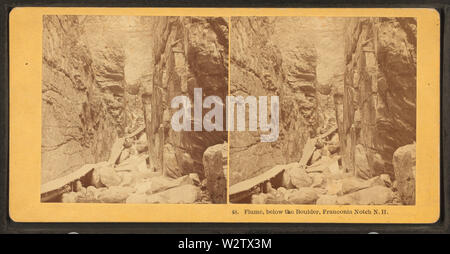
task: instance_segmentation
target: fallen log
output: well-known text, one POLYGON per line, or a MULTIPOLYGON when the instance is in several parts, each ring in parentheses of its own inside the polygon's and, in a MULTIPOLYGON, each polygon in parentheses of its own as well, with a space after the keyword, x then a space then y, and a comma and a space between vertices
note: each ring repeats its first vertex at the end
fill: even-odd
POLYGON ((313 154, 316 148, 315 147, 316 144, 318 139, 322 139, 327 137, 336 132, 337 131, 337 127, 333 127, 326 132, 314 138, 309 138, 305 145, 302 152, 302 157, 299 162, 301 167, 305 167, 313 154))

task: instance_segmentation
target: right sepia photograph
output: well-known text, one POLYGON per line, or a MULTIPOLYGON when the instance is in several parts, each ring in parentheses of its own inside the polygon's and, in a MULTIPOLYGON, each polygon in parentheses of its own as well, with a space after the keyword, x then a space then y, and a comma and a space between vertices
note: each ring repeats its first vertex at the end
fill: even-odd
POLYGON ((416 135, 416 86, 417 24, 415 18, 355 17, 232 17, 230 25, 230 96, 236 98, 245 98, 237 107, 237 129, 245 123, 245 131, 229 131, 229 203, 264 204, 360 205, 415 205, 416 135), (239 123, 239 112, 245 114, 245 122, 239 123))

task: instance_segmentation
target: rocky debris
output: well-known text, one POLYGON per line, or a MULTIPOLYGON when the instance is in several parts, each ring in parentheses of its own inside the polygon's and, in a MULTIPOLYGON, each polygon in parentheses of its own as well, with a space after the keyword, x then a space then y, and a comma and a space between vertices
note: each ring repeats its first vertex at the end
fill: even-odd
MULTIPOLYGON (((249 191, 239 193, 240 195, 230 196, 231 202, 250 202, 256 204, 306 204, 329 205, 377 205, 388 204, 397 205, 402 203, 400 199, 400 194, 394 186, 389 175, 383 174, 369 178, 346 172, 339 163, 340 157, 336 151, 328 156, 323 156, 312 164, 307 164, 303 166, 300 162, 283 165, 278 165, 265 173, 272 172, 272 177, 266 177, 258 176, 252 179, 259 179, 262 181, 253 181, 254 188, 247 188, 249 191), (242 196, 246 195, 251 197, 248 199, 242 196)), ((340 142, 335 136, 330 137, 330 133, 326 131, 322 134, 315 138, 315 140, 321 140, 321 144, 334 143, 340 142)), ((314 151, 320 151, 327 149, 325 145, 314 145, 314 151)), ((249 179, 231 187, 232 191, 237 186, 244 183, 250 186, 249 179)), ((313 153, 303 153, 311 158, 313 153)))
MULTIPOLYGON (((206 189, 201 189, 202 183, 200 176, 196 173, 192 173, 177 178, 173 178, 162 175, 161 172, 153 172, 148 166, 146 162, 147 154, 135 154, 124 160, 111 160, 112 164, 108 162, 103 162, 87 165, 76 171, 70 177, 68 185, 64 186, 62 191, 58 191, 58 195, 52 195, 47 201, 59 201, 67 203, 179 203, 212 203, 210 192, 206 189)), ((113 147, 119 154, 135 145, 140 140, 133 140, 128 138, 129 142, 125 142, 113 147)), ((223 147, 220 150, 220 161, 222 175, 224 172, 222 153, 223 147)), ((59 186, 64 179, 58 179, 58 181, 50 184, 54 186, 59 186)), ((118 158, 115 154, 114 158, 118 158)), ((51 188, 43 186, 47 189, 51 188)))
POLYGON ((269 147, 258 143, 255 135, 243 133, 232 133, 230 137, 230 175, 231 189, 236 190, 236 186, 246 185, 239 194, 233 192, 236 198, 231 197, 231 202, 274 203, 294 203, 364 205, 387 205, 414 204, 415 185, 415 150, 409 145, 415 141, 416 81, 416 20, 409 18, 287 18, 283 17, 271 18, 240 18, 232 19, 232 41, 236 47, 231 47, 231 93, 241 95, 277 94, 280 99, 281 124, 279 141, 269 147), (289 194, 299 194, 299 199, 289 199, 289 194), (266 178, 265 171, 278 174, 266 178), (279 90, 279 82, 287 83, 279 90), (307 188, 307 194, 298 192, 307 188), (270 76, 270 81, 262 79, 270 76))
POLYGON ((318 198, 318 194, 314 188, 302 187, 303 188, 299 188, 295 191, 289 192, 286 196, 287 200, 291 203, 296 204, 315 204, 315 202, 318 198))
POLYGON ((300 163, 293 163, 286 166, 286 170, 284 174, 286 179, 283 184, 283 187, 288 188, 292 186, 296 187, 297 188, 308 187, 312 185, 313 183, 313 178, 308 175, 305 170, 305 169, 300 166, 300 163))
POLYGON ((375 186, 369 188, 363 189, 337 198, 337 204, 342 205, 351 205, 349 204, 358 205, 379 205, 388 204, 392 202, 394 197, 394 194, 391 189, 381 186, 375 186))
POLYGON ((415 205, 415 193, 416 171, 416 147, 415 143, 410 145, 402 146, 396 150, 393 156, 393 163, 396 182, 397 182, 396 187, 400 195, 402 202, 406 205, 415 205))
POLYGON ((190 185, 183 185, 178 187, 172 188, 165 191, 148 196, 145 203, 162 203, 173 204, 194 203, 199 200, 200 196, 200 188, 196 186, 190 185))
POLYGON ((207 181, 207 189, 211 195, 211 199, 213 203, 226 203, 227 201, 226 191, 227 187, 227 166, 228 144, 224 143, 209 147, 204 153, 203 158, 203 164, 205 173, 205 177, 207 181))
POLYGON ((130 187, 116 186, 112 186, 100 192, 97 197, 98 200, 103 203, 123 203, 127 199, 130 194, 134 192, 134 188, 130 187))
POLYGON ((106 167, 102 167, 94 170, 94 174, 98 174, 101 185, 108 187, 117 186, 121 183, 122 179, 120 176, 113 167, 107 166, 106 167))
POLYGON ((333 205, 337 204, 337 200, 338 196, 336 195, 320 195, 316 202, 316 205, 333 205))

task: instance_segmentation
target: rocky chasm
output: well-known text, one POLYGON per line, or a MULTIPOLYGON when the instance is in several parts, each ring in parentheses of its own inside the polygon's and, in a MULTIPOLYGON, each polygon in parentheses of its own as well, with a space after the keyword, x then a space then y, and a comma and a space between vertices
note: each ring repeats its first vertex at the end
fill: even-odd
POLYGON ((171 98, 181 95, 192 96, 194 88, 203 88, 204 93, 225 98, 228 88, 228 22, 225 18, 101 16, 44 16, 42 114, 42 201, 128 203, 226 203, 226 164, 227 132, 207 132, 185 133, 173 131, 170 127, 170 116, 176 111, 170 107, 171 98))
POLYGON ((325 18, 303 17, 235 17, 231 23, 231 95, 278 95, 280 102, 280 137, 276 142, 268 144, 258 142, 258 136, 254 132, 230 133, 230 201, 237 203, 280 203, 284 204, 359 205, 414 205, 415 201, 416 41, 416 20, 409 18, 325 18))
POLYGON ((74 16, 44 16, 42 107, 42 184, 41 197, 42 201, 59 202, 151 203, 226 203, 228 180, 231 203, 332 204, 375 204, 414 205, 415 198, 416 20, 409 18, 329 18, 295 17, 197 17, 74 16), (261 131, 227 131, 176 132, 170 126, 171 117, 177 110, 170 107, 171 100, 177 96, 187 96, 192 102, 195 88, 201 88, 204 97, 214 95, 225 101, 226 96, 279 96, 279 136, 276 142, 260 142, 261 131))

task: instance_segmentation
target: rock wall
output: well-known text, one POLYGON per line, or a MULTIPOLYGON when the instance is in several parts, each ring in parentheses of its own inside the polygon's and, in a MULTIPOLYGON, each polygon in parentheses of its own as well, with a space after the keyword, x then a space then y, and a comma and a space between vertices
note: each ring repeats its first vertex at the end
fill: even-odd
POLYGON ((275 165, 287 163, 300 160, 303 147, 309 137, 314 134, 317 127, 316 69, 316 51, 310 43, 299 41, 295 45, 283 44, 278 36, 273 36, 278 19, 264 17, 233 17, 231 32, 231 95, 238 96, 279 96, 280 109, 279 113, 280 131, 278 141, 262 143, 260 139, 261 131, 230 132, 230 185, 237 183, 267 171, 275 165))
POLYGON ((227 163, 228 159, 228 143, 223 143, 225 144, 220 144, 209 147, 204 153, 203 158, 203 163, 205 174, 207 181, 206 186, 210 194, 213 203, 227 203, 227 177, 228 173, 227 171, 228 167, 227 163))
MULTIPOLYGON (((145 113, 146 129, 149 145, 150 166, 156 171, 162 171, 166 176, 177 177, 194 172, 204 177, 202 158, 204 151, 210 146, 222 143, 227 140, 227 132, 186 131, 176 132, 171 127, 171 118, 178 109, 171 109, 171 101, 175 96, 184 95, 189 97, 193 107, 194 88, 203 88, 203 96, 215 95, 220 97, 224 102, 228 89, 228 21, 223 18, 181 17, 159 17, 155 23, 153 32, 159 35, 154 37, 154 67, 152 87, 144 94, 145 100, 145 113)), ((208 110, 203 110, 204 115, 208 110)))
POLYGON ((342 113, 338 110, 337 114, 342 114, 342 121, 338 121, 344 168, 351 172, 355 171, 356 175, 366 178, 386 173, 395 178, 392 162, 394 152, 398 147, 413 143, 416 137, 416 21, 412 18, 354 18, 347 21, 345 35, 345 46, 346 68, 344 76, 344 90, 342 95, 336 94, 337 104, 342 103, 342 113))
POLYGON ((42 105, 42 182, 44 183, 73 171, 85 164, 108 160, 113 142, 117 137, 121 137, 144 125, 141 97, 143 91, 139 84, 148 82, 149 71, 152 64, 151 44, 142 44, 148 38, 151 25, 151 18, 120 16, 45 16, 43 20, 43 64, 42 105))
POLYGON ((120 124, 114 114, 115 101, 106 96, 98 87, 98 82, 109 76, 113 79, 120 80, 123 76, 116 72, 117 68, 105 73, 99 76, 94 75, 94 67, 93 58, 83 39, 84 30, 77 16, 44 16, 43 20, 44 26, 43 36, 42 103, 42 182, 44 183, 65 174, 85 164, 103 160, 108 157, 111 144, 117 135, 120 124), (117 125, 118 129, 110 128, 117 125))
POLYGON ((394 152, 393 159, 393 163, 396 182, 396 187, 400 195, 403 204, 408 205, 415 205, 416 183, 416 144, 410 144, 399 148, 394 152))

